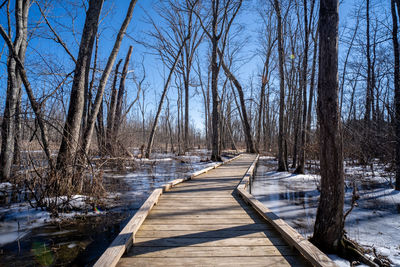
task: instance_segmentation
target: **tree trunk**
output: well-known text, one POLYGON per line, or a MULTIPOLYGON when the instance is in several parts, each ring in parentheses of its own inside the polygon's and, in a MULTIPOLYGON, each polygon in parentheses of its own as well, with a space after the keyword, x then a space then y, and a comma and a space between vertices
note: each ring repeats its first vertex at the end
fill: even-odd
POLYGON ((391 9, 393 25, 392 28, 392 34, 394 53, 394 82, 395 96, 394 98, 396 114, 395 117, 395 125, 396 147, 396 178, 395 189, 400 191, 400 60, 399 49, 398 36, 397 38, 398 32, 398 26, 397 15, 400 15, 400 14, 396 14, 396 9, 395 4, 399 9, 400 5, 398 0, 391 0, 391 9))
POLYGON ((221 157, 220 138, 220 101, 218 93, 218 77, 220 68, 217 62, 217 53, 219 36, 217 35, 218 19, 219 4, 219 0, 213 0, 212 3, 213 8, 212 9, 213 14, 212 25, 212 31, 211 42, 212 46, 211 61, 211 73, 212 71, 211 80, 212 106, 212 150, 211 161, 222 161, 221 157))
POLYGON ((278 146, 278 171, 287 171, 287 165, 285 161, 284 144, 284 121, 285 99, 285 94, 284 59, 283 34, 281 13, 280 4, 278 0, 274 0, 274 7, 276 12, 278 24, 278 43, 279 65, 280 87, 280 93, 279 116, 279 123, 278 146))
POLYGON ((88 10, 86 14, 85 24, 83 29, 77 63, 75 68, 68 113, 64 127, 62 140, 57 159, 57 169, 63 171, 67 171, 67 168, 72 166, 77 149, 79 140, 79 136, 84 106, 84 89, 86 76, 85 72, 91 61, 91 57, 95 38, 97 33, 99 18, 104 0, 90 0, 88 10))
POLYGON ((153 143, 155 134, 157 128, 159 116, 160 116, 163 104, 167 91, 169 87, 170 81, 174 72, 180 56, 182 52, 184 46, 188 38, 186 38, 181 45, 176 56, 175 57, 173 64, 170 69, 168 77, 165 84, 158 108, 153 124, 149 138, 149 139, 146 152, 146 158, 150 158, 149 157, 151 153, 153 143))
POLYGON ((115 156, 114 151, 115 141, 116 141, 113 134, 113 130, 115 118, 116 109, 117 101, 117 91, 116 86, 118 77, 118 73, 119 67, 122 61, 122 60, 123 59, 119 60, 115 68, 115 71, 114 78, 111 90, 111 94, 109 108, 107 114, 107 118, 106 139, 106 148, 110 156, 115 156))
POLYGON ((319 30, 320 42, 319 49, 320 53, 319 60, 318 89, 318 106, 317 111, 320 129, 320 158, 321 180, 321 192, 314 229, 314 234, 312 238, 313 243, 325 251, 337 251, 343 236, 344 221, 343 218, 344 194, 343 156, 342 147, 341 122, 339 109, 338 96, 338 31, 339 17, 338 10, 339 0, 320 0, 320 25, 319 30))
POLYGON ((369 8, 369 0, 366 0, 366 39, 367 43, 366 46, 367 66, 367 84, 365 108, 365 117, 364 119, 366 123, 370 120, 371 114, 371 96, 372 98, 371 91, 371 66, 370 45, 370 29, 369 8))
MULTIPOLYGON (((117 100, 115 117, 113 129, 113 135, 116 139, 118 137, 119 131, 122 121, 122 113, 123 99, 125 92, 125 83, 127 75, 128 69, 129 64, 133 48, 131 45, 126 56, 121 78, 120 83, 117 100)), ((137 96, 137 100, 138 99, 140 91, 139 91, 137 96)), ((137 89, 139 90, 141 89, 141 85, 139 83, 140 87, 137 89)))
POLYGON ((236 78, 231 72, 224 62, 222 53, 218 50, 219 53, 220 61, 226 75, 232 82, 235 86, 238 92, 240 101, 240 105, 242 112, 242 117, 243 129, 245 134, 246 146, 246 151, 249 153, 257 153, 254 144, 251 132, 251 128, 249 122, 246 109, 244 97, 243 90, 240 84, 236 78))
MULTIPOLYGON (((304 24, 305 30, 304 53, 302 65, 302 79, 301 83, 303 88, 302 97, 303 95, 303 103, 301 133, 301 140, 299 156, 300 156, 299 160, 299 164, 294 173, 300 174, 304 174, 305 158, 305 150, 307 138, 306 136, 307 132, 306 130, 307 120, 307 84, 308 62, 309 38, 308 14, 307 7, 307 0, 303 0, 304 10, 304 24)), ((312 3, 310 14, 311 19, 313 14, 314 1, 312 3)))
MULTIPOLYGON (((2 137, 2 143, 0 157, 0 180, 9 180, 11 176, 11 169, 14 158, 14 153, 18 153, 14 148, 19 145, 16 142, 16 137, 18 136, 19 106, 21 92, 22 82, 18 69, 17 63, 12 54, 12 49, 9 47, 9 55, 7 63, 7 70, 8 74, 6 100, 2 125, 2 129, 1 133, 2 137)), ((27 23, 30 4, 28 0, 19 0, 15 2, 16 35, 13 46, 15 51, 20 59, 22 64, 24 63, 25 55, 27 44, 27 23)))
POLYGON ((83 153, 87 155, 90 147, 94 126, 103 96, 104 91, 110 74, 121 45, 124 36, 127 28, 131 20, 133 15, 133 11, 136 4, 137 0, 131 0, 128 8, 127 13, 118 33, 113 48, 109 57, 105 68, 100 79, 100 80, 95 100, 93 105, 92 110, 88 119, 88 124, 83 136, 83 153))

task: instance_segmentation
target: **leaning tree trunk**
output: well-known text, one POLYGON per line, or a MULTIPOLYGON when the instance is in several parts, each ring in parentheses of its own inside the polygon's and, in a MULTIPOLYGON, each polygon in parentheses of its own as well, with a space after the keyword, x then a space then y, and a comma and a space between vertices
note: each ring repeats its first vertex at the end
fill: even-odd
POLYGON ((318 106, 317 111, 320 129, 320 158, 321 180, 321 192, 314 229, 314 234, 312 238, 313 243, 325 251, 337 251, 340 245, 343 235, 344 221, 343 217, 344 195, 344 181, 341 128, 341 123, 338 99, 338 28, 339 19, 338 8, 339 0, 320 0, 320 23, 319 32, 320 40, 319 49, 320 53, 319 60, 318 89, 318 106))
POLYGON ((87 127, 85 130, 83 137, 83 154, 87 155, 89 151, 90 146, 94 127, 96 120, 103 98, 104 91, 110 74, 116 58, 118 54, 122 41, 128 26, 131 20, 133 15, 133 11, 136 4, 137 0, 131 0, 128 8, 127 13, 118 33, 112 50, 109 57, 105 68, 100 79, 98 89, 94 103, 90 114, 88 120, 87 127))
POLYGON ((84 94, 87 65, 89 65, 91 61, 91 57, 95 38, 97 33, 99 18, 104 0, 90 0, 88 10, 86 14, 85 24, 83 29, 77 61, 75 68, 68 113, 63 132, 63 136, 57 159, 57 169, 63 171, 67 171, 67 168, 72 166, 77 150, 84 106, 84 94))
POLYGON ((172 66, 171 66, 169 74, 165 84, 158 108, 153 124, 149 138, 149 139, 146 152, 146 158, 149 158, 151 152, 158 123, 159 116, 160 116, 163 104, 167 91, 169 87, 170 81, 174 72, 180 56, 182 52, 184 46, 188 38, 186 38, 181 45, 175 58, 172 66))
POLYGON ((115 71, 113 83, 111 89, 111 95, 109 107, 107 114, 107 118, 106 139, 106 147, 108 152, 110 156, 114 156, 114 145, 115 145, 114 141, 113 130, 115 117, 117 101, 117 91, 116 86, 118 78, 118 73, 119 67, 122 61, 122 60, 123 59, 119 60, 115 68, 115 71))
POLYGON ((283 38, 282 19, 281 15, 280 4, 278 0, 274 0, 274 7, 276 12, 278 23, 278 43, 279 65, 280 87, 280 94, 279 117, 279 122, 278 145, 278 171, 287 171, 287 165, 285 161, 284 144, 284 121, 285 99, 285 86, 284 81, 285 83, 284 70, 284 55, 283 38))
POLYGON ((253 140, 251 132, 251 128, 249 122, 246 109, 243 91, 242 87, 239 82, 236 78, 231 72, 224 62, 222 53, 218 50, 219 53, 220 61, 223 69, 226 75, 235 86, 238 92, 240 101, 240 105, 242 112, 242 117, 243 129, 245 134, 246 146, 246 151, 249 153, 257 153, 253 140))
POLYGON ((398 26, 396 10, 396 4, 398 5, 397 8, 400 8, 398 0, 391 0, 391 9, 393 25, 392 28, 392 34, 394 53, 394 75, 395 103, 395 108, 396 112, 395 117, 395 125, 396 147, 396 180, 395 189, 400 191, 400 63, 399 46, 397 34, 398 34, 398 26))
MULTIPOLYGON (((122 121, 122 112, 123 100, 125 93, 125 81, 127 76, 129 64, 133 48, 134 47, 130 46, 127 54, 125 60, 121 77, 120 84, 118 92, 117 102, 113 130, 113 135, 116 142, 119 133, 119 129, 121 125, 122 121)), ((138 93, 136 99, 138 99, 140 92, 141 87, 139 83, 138 93)))
MULTIPOLYGON (((18 69, 17 63, 12 54, 12 50, 10 47, 9 52, 9 57, 7 63, 7 70, 8 74, 7 81, 7 87, 6 100, 3 119, 1 135, 2 135, 2 141, 0 157, 0 180, 9 180, 11 175, 11 169, 14 158, 15 149, 17 141, 15 137, 19 135, 18 131, 19 103, 22 81, 18 69)), ((25 0, 19 0, 15 2, 16 34, 13 46, 22 63, 24 63, 25 55, 27 44, 27 22, 30 3, 25 0)))

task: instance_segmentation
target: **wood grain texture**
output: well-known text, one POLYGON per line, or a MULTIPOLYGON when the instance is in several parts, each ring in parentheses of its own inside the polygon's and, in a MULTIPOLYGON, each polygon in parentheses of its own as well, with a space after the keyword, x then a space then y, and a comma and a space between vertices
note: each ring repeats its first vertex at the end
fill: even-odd
POLYGON ((94 265, 96 267, 107 266, 116 266, 123 253, 131 247, 133 243, 133 238, 140 227, 145 220, 151 209, 156 205, 158 201, 160 196, 165 192, 169 190, 173 187, 179 184, 192 179, 205 173, 209 171, 239 158, 240 158, 241 154, 228 160, 223 163, 219 163, 214 166, 203 169, 198 171, 194 173, 190 176, 185 178, 176 179, 162 186, 161 188, 155 189, 145 202, 141 207, 130 220, 120 233, 114 240, 111 244, 101 256, 94 265))
POLYGON ((235 192, 237 185, 250 169, 252 173, 255 166, 255 155, 243 155, 240 159, 203 174, 195 179, 177 185, 161 196, 158 203, 152 210, 149 215, 136 234, 133 248, 119 261, 119 266, 227 266, 253 265, 262 266, 268 265, 281 266, 305 266, 306 264, 297 251, 293 250, 265 219, 258 215, 251 206, 246 205, 242 199, 235 192))

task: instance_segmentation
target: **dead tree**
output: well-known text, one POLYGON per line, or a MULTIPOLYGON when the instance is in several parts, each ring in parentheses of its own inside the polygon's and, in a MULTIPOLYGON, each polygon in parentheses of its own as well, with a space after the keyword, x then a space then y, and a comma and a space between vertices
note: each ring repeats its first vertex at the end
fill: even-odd
POLYGON ((328 251, 338 251, 343 235, 344 222, 343 217, 344 195, 344 181, 341 128, 341 122, 338 99, 338 32, 339 16, 338 12, 339 0, 320 0, 320 16, 319 34, 320 40, 319 49, 320 53, 319 60, 318 89, 318 104, 317 111, 320 130, 319 140, 320 144, 321 193, 316 218, 312 242, 322 249, 328 251))

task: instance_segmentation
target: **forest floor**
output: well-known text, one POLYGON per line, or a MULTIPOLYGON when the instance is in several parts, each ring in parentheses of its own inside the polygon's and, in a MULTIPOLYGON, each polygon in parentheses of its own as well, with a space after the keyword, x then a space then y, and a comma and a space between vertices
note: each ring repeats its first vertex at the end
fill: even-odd
MULTIPOLYGON (((371 166, 360 166, 351 161, 345 161, 345 212, 350 208, 354 184, 360 197, 356 205, 346 219, 345 224, 345 229, 347 237, 361 245, 371 258, 382 256, 390 260, 393 266, 400 266, 400 222, 399 218, 400 208, 400 192, 393 189, 394 175, 387 167, 376 160, 371 166)), ((254 196, 303 235, 311 238, 320 193, 318 189, 320 185, 320 178, 318 174, 318 162, 309 162, 305 175, 296 175, 289 172, 276 172, 278 164, 275 158, 266 156, 260 158, 256 174, 251 191, 254 196)), ((339 266, 349 266, 349 262, 334 256, 330 255, 339 266)))
MULTIPOLYGON (((13 194, 13 185, 9 183, 0 183, 0 262, 6 266, 31 266, 34 261, 40 265, 61 265, 84 266, 93 264, 155 188, 175 179, 185 177, 196 171, 217 164, 209 161, 209 153, 205 150, 196 150, 183 156, 166 153, 153 153, 150 159, 141 159, 137 158, 122 166, 111 168, 104 168, 103 183, 107 191, 106 195, 102 200, 103 204, 93 207, 89 197, 80 195, 73 196, 72 200, 68 202, 68 212, 60 212, 56 218, 50 212, 31 207, 22 194, 13 194)), ((137 155, 138 151, 134 149, 133 153, 137 155)))

